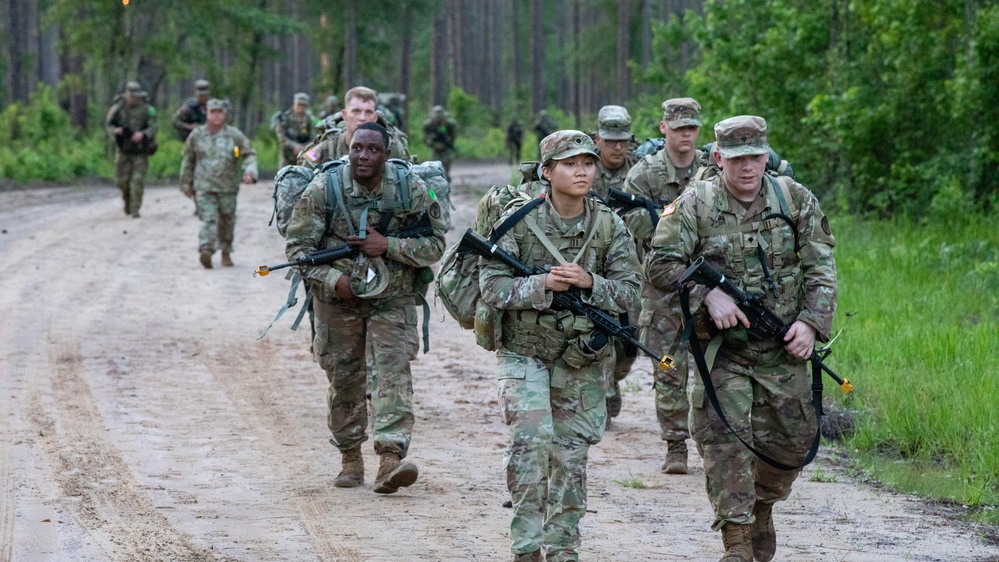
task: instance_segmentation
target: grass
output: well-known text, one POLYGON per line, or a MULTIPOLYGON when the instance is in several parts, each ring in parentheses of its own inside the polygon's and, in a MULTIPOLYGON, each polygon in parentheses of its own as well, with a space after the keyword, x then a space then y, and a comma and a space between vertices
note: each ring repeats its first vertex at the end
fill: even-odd
POLYGON ((888 223, 845 219, 832 223, 838 242, 836 251, 840 296, 835 326, 845 328, 843 336, 834 344, 833 365, 839 374, 851 377, 856 389, 848 407, 862 413, 856 433, 846 444, 857 451, 859 464, 876 479, 898 490, 956 502, 974 509, 981 519, 998 522, 994 508, 999 502, 999 414, 996 409, 999 388, 994 360, 999 350, 999 220, 975 216, 957 220, 936 220, 922 224, 901 220, 888 223), (845 322, 848 312, 857 314, 845 322))
POLYGON ((613 480, 613 482, 623 487, 641 490, 649 489, 653 487, 645 483, 640 477, 636 476, 629 471, 629 477, 625 480, 613 480))

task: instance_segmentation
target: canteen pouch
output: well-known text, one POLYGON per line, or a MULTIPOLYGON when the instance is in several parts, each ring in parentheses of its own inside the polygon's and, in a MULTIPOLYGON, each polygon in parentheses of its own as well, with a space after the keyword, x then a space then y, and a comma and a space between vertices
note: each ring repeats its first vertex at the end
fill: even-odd
POLYGON ((603 361, 609 357, 614 347, 609 344, 608 338, 593 338, 594 332, 590 333, 578 336, 570 341, 562 355, 561 359, 571 369, 578 370, 603 361), (597 349, 593 349, 590 344, 597 339, 601 340, 604 344, 597 349))

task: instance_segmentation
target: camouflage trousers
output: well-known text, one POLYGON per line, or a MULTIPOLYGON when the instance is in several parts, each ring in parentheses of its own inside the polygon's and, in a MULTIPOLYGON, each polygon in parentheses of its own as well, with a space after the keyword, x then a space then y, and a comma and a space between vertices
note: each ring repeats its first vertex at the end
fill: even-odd
POLYGON ((432 160, 436 160, 441 162, 444 169, 446 177, 450 182, 450 171, 451 165, 455 158, 455 151, 452 147, 452 149, 439 150, 435 149, 432 150, 432 160))
POLYGON ((129 155, 117 150, 115 162, 116 184, 121 193, 126 208, 132 216, 138 214, 143 199, 144 189, 144 181, 148 166, 148 156, 143 154, 139 155, 129 155))
POLYGON ((676 441, 683 440, 689 437, 689 402, 688 391, 689 365, 686 345, 682 345, 673 355, 675 366, 671 371, 664 371, 658 367, 658 361, 652 360, 652 369, 654 381, 656 414, 660 428, 661 439, 667 441, 676 441))
POLYGON ((414 422, 412 381, 410 365, 418 350, 417 314, 412 295, 386 299, 325 302, 315 299, 315 326, 314 353, 319 364, 326 372, 329 383, 328 394, 328 426, 332 435, 330 442, 340 450, 349 449, 367 440, 368 411, 365 396, 370 392, 375 452, 379 454, 388 452, 395 453, 404 458, 407 454, 414 422), (369 389, 367 372, 366 349, 371 346, 371 381, 369 389))
MULTIPOLYGON (((733 353, 724 343, 712 367, 710 376, 723 412, 731 425, 745 441, 777 461, 790 465, 801 464, 816 432, 817 422, 810 398, 810 379, 805 362, 791 357, 781 348, 766 350, 751 345, 733 353)), ((753 522, 753 510, 755 502, 772 503, 786 499, 800 470, 784 471, 776 469, 757 458, 725 428, 705 395, 703 384, 698 376, 691 390, 691 431, 704 462, 707 493, 715 513, 713 529, 718 530, 727 522, 746 524, 753 522)))
POLYGON ((196 207, 201 224, 199 232, 199 251, 208 251, 213 252, 220 250, 228 252, 232 251, 236 216, 237 192, 216 192, 196 191, 195 196, 196 207))
POLYGON ((504 462, 514 513, 510 526, 513 554, 529 553, 544 547, 550 562, 577 561, 580 543, 579 523, 586 511, 586 467, 589 447, 599 442, 602 437, 606 420, 603 373, 600 363, 577 370, 568 369, 560 359, 553 364, 531 357, 523 356, 502 348, 498 353, 499 402, 504 422, 510 429, 511 442, 504 455, 504 462))
POLYGON ((627 357, 624 344, 619 339, 615 338, 612 340, 614 346, 612 355, 605 362, 603 366, 604 377, 607 390, 606 396, 609 398, 618 392, 618 383, 627 377, 638 356, 627 357))

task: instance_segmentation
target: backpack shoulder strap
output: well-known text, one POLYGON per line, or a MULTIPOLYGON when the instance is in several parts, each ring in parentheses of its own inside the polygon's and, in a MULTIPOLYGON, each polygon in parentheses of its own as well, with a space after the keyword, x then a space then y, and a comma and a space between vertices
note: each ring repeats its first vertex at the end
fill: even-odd
POLYGON ((788 184, 788 180, 787 176, 775 177, 769 174, 764 174, 774 190, 780 206, 782 214, 790 216, 798 209, 793 205, 793 201, 788 184))
POLYGON ((393 158, 387 161, 395 165, 397 180, 397 197, 405 210, 410 210, 411 202, 410 173, 410 167, 402 160, 393 158))
POLYGON ((328 232, 332 216, 332 209, 336 206, 347 221, 349 235, 355 235, 356 233, 349 214, 343 201, 342 188, 342 180, 341 175, 345 167, 343 162, 338 160, 333 160, 323 166, 323 172, 325 172, 326 190, 326 219, 327 227, 326 231, 328 232))
POLYGON ((490 236, 490 241, 495 243, 530 212, 545 200, 542 196, 528 202, 518 209, 497 227, 490 236))

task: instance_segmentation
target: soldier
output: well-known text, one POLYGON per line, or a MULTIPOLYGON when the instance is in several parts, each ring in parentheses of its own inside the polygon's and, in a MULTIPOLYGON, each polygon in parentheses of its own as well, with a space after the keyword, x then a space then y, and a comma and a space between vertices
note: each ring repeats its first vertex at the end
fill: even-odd
POLYGON ((805 366, 817 339, 827 341, 836 304, 837 288, 833 250, 835 241, 815 196, 805 187, 788 178, 774 178, 764 174, 769 150, 764 119, 753 116, 738 116, 716 124, 713 157, 723 173, 705 182, 697 182, 664 210, 645 266, 649 285, 660 292, 659 306, 675 306, 676 283, 693 260, 700 257, 745 291, 764 292, 766 304, 791 327, 783 341, 747 338, 748 319, 725 292, 695 284, 688 294, 696 333, 714 332, 713 346, 718 346, 709 375, 723 413, 736 433, 729 432, 706 398, 706 388, 698 378, 691 392, 691 431, 704 462, 707 493, 715 513, 712 529, 722 531, 726 562, 770 561, 776 550, 776 538, 771 514, 773 503, 786 499, 800 470, 780 470, 757 458, 738 440, 737 435, 780 464, 800 466, 818 427, 805 366))
POLYGON ((340 104, 338 97, 335 95, 329 95, 327 98, 323 109, 318 116, 318 120, 321 121, 329 117, 340 113, 343 109, 340 104))
MULTIPOLYGON (((626 179, 623 191, 651 200, 657 207, 662 208, 673 201, 685 190, 698 169, 700 156, 696 143, 700 127, 700 105, 693 98, 678 98, 662 102, 663 116, 659 128, 665 138, 665 148, 644 158, 633 166, 626 179)), ((688 453, 686 440, 689 435, 687 384, 689 367, 685 348, 680 348, 674 355, 676 363, 671 371, 653 368, 655 380, 656 410, 661 432, 661 439, 667 442, 667 453, 660 470, 667 474, 686 474, 688 470, 688 453)), ((656 349, 668 349, 679 336, 680 318, 660 309, 652 314, 658 303, 649 301, 647 290, 643 288, 642 309, 639 321, 643 342, 656 349)), ((625 214, 624 219, 643 252, 647 251, 653 232, 652 220, 647 209, 635 208, 625 214)))
POLYGON ((587 302, 610 313, 621 313, 636 299, 641 277, 633 240, 618 215, 588 195, 595 173, 596 152, 590 136, 578 131, 559 131, 541 141, 542 175, 548 186, 546 199, 497 242, 500 247, 531 266, 545 267, 549 273, 519 278, 501 262, 479 259, 482 301, 505 312, 502 319, 502 347, 497 351, 500 408, 512 440, 503 457, 514 510, 510 531, 515 562, 560 562, 577 560, 580 541, 578 526, 586 511, 586 464, 589 447, 600 441, 606 421, 605 392, 602 364, 612 351, 609 343, 595 349, 589 346, 594 327, 587 318, 551 309, 552 291, 581 290, 587 302))
POLYGON ((413 160, 408 148, 408 138, 401 130, 391 125, 376 109, 377 94, 368 87, 358 86, 347 91, 344 99, 345 107, 340 113, 328 117, 318 125, 324 132, 300 154, 297 164, 311 168, 315 168, 330 160, 340 158, 348 154, 350 140, 356 128, 365 123, 376 122, 389 131, 390 137, 389 149, 393 157, 405 160, 413 160))
POLYGON ((361 254, 326 265, 300 268, 302 276, 310 285, 314 296, 315 318, 314 354, 328 377, 328 425, 332 435, 331 442, 342 454, 342 469, 333 483, 337 487, 358 487, 365 481, 361 445, 367 438, 366 374, 365 349, 370 346, 373 358, 370 390, 375 452, 381 456, 373 491, 390 494, 417 481, 418 468, 411 463, 401 461, 407 456, 414 421, 410 364, 418 349, 415 300, 419 291, 425 290, 427 267, 443 256, 445 226, 441 206, 417 175, 408 175, 409 194, 399 193, 403 184, 394 171, 387 170, 389 137, 386 129, 375 123, 365 123, 352 130, 349 163, 318 174, 295 206, 287 231, 287 255, 290 261, 317 251, 347 245, 358 249, 361 254), (434 235, 417 238, 399 238, 392 235, 400 226, 428 217, 434 235), (387 219, 387 237, 370 227, 387 219), (326 191, 329 182, 338 191, 328 199, 326 191), (338 204, 328 209, 326 201, 336 199, 338 204), (327 174, 337 174, 327 182, 327 174))
POLYGON ((545 110, 541 110, 537 115, 532 127, 539 140, 543 139, 558 130, 558 127, 553 118, 545 110))
POLYGON ((207 103, 210 97, 210 83, 206 80, 200 79, 195 82, 195 96, 184 101, 174 114, 173 119, 173 124, 181 141, 185 141, 193 130, 206 122, 207 114, 207 103))
POLYGON ((145 101, 146 93, 138 82, 132 81, 127 83, 123 98, 110 108, 106 117, 105 128, 114 139, 117 147, 115 163, 116 173, 116 184, 121 192, 124 203, 124 213, 139 219, 144 190, 144 179, 148 166, 148 156, 155 151, 155 135, 157 130, 156 109, 145 101))
MULTIPOLYGON (((615 105, 606 105, 599 110, 595 142, 599 156, 596 173, 591 192, 607 203, 610 189, 622 189, 624 180, 637 159, 629 150, 633 137, 630 130, 631 118, 626 108, 615 105)), ((627 377, 637 357, 637 353, 630 353, 619 340, 614 340, 615 347, 613 357, 604 365, 608 382, 607 410, 609 419, 620 415, 622 404, 620 389, 620 381, 627 377)), ((624 319, 631 323, 637 323, 639 315, 639 302, 637 298, 624 319)))
POLYGON ((185 143, 180 173, 180 185, 185 197, 196 198, 201 227, 199 234, 199 262, 207 269, 212 269, 212 256, 217 249, 221 249, 221 265, 227 267, 234 266, 231 258, 241 167, 243 183, 255 183, 258 177, 257 160, 249 141, 239 129, 226 124, 226 111, 224 101, 217 99, 207 101, 207 122, 193 131, 185 143))
POLYGON ((509 151, 509 164, 514 164, 520 162, 524 130, 522 125, 515 115, 511 120, 506 131, 506 145, 509 151))
POLYGON ((295 93, 293 107, 278 113, 272 119, 272 126, 278 139, 279 151, 279 168, 287 164, 294 164, 302 150, 315 138, 315 118, 309 110, 310 98, 306 93, 295 93))
POLYGON ((423 124, 423 137, 424 143, 433 150, 432 160, 440 160, 444 167, 446 177, 450 182, 450 168, 455 156, 455 143, 457 131, 457 125, 450 117, 443 106, 437 105, 432 108, 430 116, 423 124))

